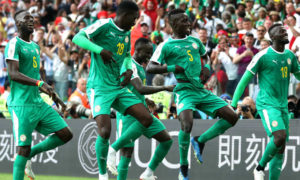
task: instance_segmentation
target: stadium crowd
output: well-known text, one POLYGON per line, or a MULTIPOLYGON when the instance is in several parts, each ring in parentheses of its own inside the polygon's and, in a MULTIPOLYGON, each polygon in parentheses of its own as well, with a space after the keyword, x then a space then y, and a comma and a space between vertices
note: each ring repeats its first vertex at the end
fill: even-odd
MULTIPOLYGON (((238 83, 245 71, 253 56, 270 45, 268 30, 272 24, 280 23, 286 27, 290 43, 286 46, 300 58, 300 0, 235 0, 139 0, 140 16, 131 32, 131 53, 133 54, 135 41, 141 37, 148 38, 152 41, 154 49, 161 43, 170 37, 172 33, 167 17, 167 12, 178 7, 185 10, 192 23, 191 35, 201 40, 210 58, 210 64, 212 68, 211 77, 204 86, 225 100, 230 100, 238 83)), ((41 47, 41 66, 40 73, 42 78, 54 87, 59 96, 65 101, 69 101, 70 118, 90 117, 89 104, 86 94, 86 82, 89 72, 91 57, 89 52, 76 46, 72 41, 73 36, 81 29, 93 24, 97 19, 112 18, 116 16, 116 10, 121 0, 18 0, 1 0, 0 5, 0 83, 1 89, 0 110, 5 113, 5 103, 9 90, 8 78, 4 53, 5 46, 10 39, 17 35, 17 29, 13 18, 16 11, 22 9, 27 10, 34 16, 34 32, 31 39, 41 47)), ((161 119, 177 118, 175 104, 172 100, 172 95, 167 92, 161 92, 149 96, 147 101, 151 111, 161 119)), ((245 120, 258 118, 255 106, 255 100, 258 89, 256 77, 244 93, 245 98, 237 110, 245 120)), ((300 97, 300 84, 295 78, 291 78, 291 91, 295 96, 289 97, 289 108, 295 118, 298 118, 299 105, 297 97, 300 97)), ((157 75, 147 74, 146 85, 176 85, 176 80, 173 74, 157 75)), ((204 119, 209 118, 201 112, 197 113, 193 116, 204 119)), ((2 113, 6 118, 10 114, 2 113)))

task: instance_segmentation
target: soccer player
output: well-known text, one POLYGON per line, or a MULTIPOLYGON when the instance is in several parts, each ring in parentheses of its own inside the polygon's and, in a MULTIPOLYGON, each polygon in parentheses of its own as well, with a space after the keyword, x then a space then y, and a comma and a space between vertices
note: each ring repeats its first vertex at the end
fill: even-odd
POLYGON ((283 155, 285 148, 285 143, 289 136, 289 121, 288 102, 287 100, 290 76, 291 72, 300 81, 300 66, 297 58, 291 50, 285 48, 285 44, 289 43, 287 32, 285 28, 280 24, 275 24, 268 29, 273 45, 263 50, 256 55, 248 66, 246 71, 238 85, 233 97, 232 106, 236 108, 238 100, 239 100, 245 88, 256 73, 258 74, 260 91, 259 91, 256 104, 257 106, 258 112, 261 117, 263 125, 271 141, 267 145, 264 153, 258 165, 254 170, 254 180, 264 180, 264 169, 268 162, 270 162, 269 167, 269 180, 278 180, 280 175, 283 159, 283 155))
POLYGON ((34 21, 32 16, 26 11, 17 11, 14 16, 19 35, 10 40, 5 50, 5 58, 7 62, 11 91, 7 101, 9 111, 12 117, 14 137, 17 148, 17 156, 16 156, 13 168, 13 180, 24 180, 24 170, 26 164, 26 174, 32 179, 34 179, 34 175, 31 169, 30 159, 37 154, 57 147, 66 143, 72 138, 72 134, 64 120, 60 117, 58 113, 43 101, 39 93, 39 89, 51 96, 54 101, 64 109, 66 107, 63 103, 57 96, 51 86, 44 82, 39 80, 40 76, 39 72, 40 68, 40 49, 37 44, 30 40, 30 37, 33 32, 34 27, 33 25, 34 21), (33 130, 36 130, 45 136, 52 133, 48 138, 32 147, 31 148, 32 134, 33 130))
POLYGON ((178 83, 174 89, 175 99, 177 110, 181 124, 181 129, 178 137, 179 141, 180 161, 180 168, 179 179, 188 180, 188 162, 187 158, 190 141, 190 135, 193 124, 193 110, 198 109, 214 117, 218 116, 222 118, 209 129, 200 136, 192 137, 191 142, 197 159, 201 164, 204 144, 209 140, 225 132, 226 130, 234 125, 238 119, 237 115, 234 112, 227 104, 227 103, 209 91, 203 88, 203 84, 201 82, 206 80, 208 77, 209 71, 207 67, 203 67, 200 59, 206 55, 205 48, 201 42, 201 41, 189 35, 191 30, 191 25, 187 16, 183 10, 175 9, 168 14, 169 21, 173 31, 173 36, 163 43, 158 46, 148 65, 146 70, 150 73, 161 73, 174 72, 178 83), (167 64, 167 66, 162 66, 163 64, 167 64))
POLYGON ((99 180, 108 180, 108 176, 106 168, 106 164, 109 145, 109 140, 111 129, 110 108, 112 107, 122 114, 129 114, 139 121, 134 122, 120 138, 122 140, 118 145, 118 149, 140 137, 145 130, 152 124, 153 119, 146 107, 143 104, 126 86, 130 81, 132 74, 132 62, 130 54, 130 30, 139 15, 139 9, 136 3, 131 1, 122 1, 119 5, 117 10, 115 19, 104 19, 96 21, 95 23, 82 30, 73 38, 73 42, 83 48, 91 51, 92 57, 91 65, 87 87, 87 91, 92 110, 93 116, 97 124, 99 131, 99 135, 95 143, 96 153, 99 169, 99 180), (120 75, 122 65, 125 67, 125 72, 120 75), (120 77, 125 77, 122 82, 120 77))
MULTIPOLYGON (((146 77, 144 69, 148 63, 153 53, 153 46, 150 40, 143 38, 141 38, 136 41, 135 46, 135 51, 133 57, 133 76, 128 87, 143 103, 147 107, 145 98, 144 94, 150 94, 166 90, 169 91, 173 91, 174 86, 145 86, 146 82, 146 77)), ((154 180, 155 178, 153 173, 163 159, 166 155, 170 148, 172 144, 172 140, 165 127, 158 119, 153 116, 153 122, 151 126, 143 133, 146 137, 151 138, 152 137, 160 142, 148 167, 145 172, 141 174, 140 179, 143 180, 154 180)), ((117 146, 116 145, 123 139, 119 139, 114 143, 112 144, 109 151, 107 165, 108 163, 108 169, 114 174, 118 174, 118 180, 126 180, 127 178, 128 166, 131 160, 131 156, 133 151, 134 146, 134 142, 129 143, 125 147, 121 149, 121 158, 117 172, 115 167, 117 146)), ((130 125, 136 121, 136 119, 129 115, 122 115, 121 113, 117 113, 117 129, 119 136, 126 131, 130 125)))

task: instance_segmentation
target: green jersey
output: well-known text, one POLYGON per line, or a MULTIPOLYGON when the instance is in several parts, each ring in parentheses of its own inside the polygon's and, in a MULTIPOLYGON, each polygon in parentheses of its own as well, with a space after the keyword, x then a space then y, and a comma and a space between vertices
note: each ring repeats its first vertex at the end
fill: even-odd
MULTIPOLYGON (((142 66, 133 59, 132 63, 132 67, 133 73, 132 79, 136 78, 140 78, 142 81, 143 85, 146 85, 146 76, 145 71, 143 67, 144 66, 142 66)), ((133 85, 129 84, 128 86, 127 84, 127 88, 139 98, 143 103, 146 107, 147 107, 145 99, 145 96, 141 94, 135 89, 133 85)))
POLYGON ((182 39, 174 39, 170 38, 166 41, 162 43, 158 46, 151 59, 151 61, 161 64, 176 65, 180 66, 184 68, 184 73, 176 73, 175 75, 176 79, 178 79, 191 82, 194 86, 198 88, 202 88, 204 86, 201 83, 200 75, 202 67, 201 60, 201 56, 205 54, 206 52, 205 48, 199 39, 195 38, 191 36, 187 36, 186 38, 182 39))
POLYGON ((90 88, 95 88, 108 90, 117 89, 121 89, 119 75, 120 77, 120 71, 125 57, 130 55, 130 31, 126 31, 120 28, 116 25, 112 19, 102 19, 97 21, 93 24, 83 29, 83 30, 91 41, 104 49, 109 51, 113 53, 113 58, 116 62, 112 62, 105 65, 100 55, 92 52, 91 55, 92 60, 91 63, 87 87, 90 88))
POLYGON ((250 64, 248 65, 247 70, 251 72, 253 75, 257 73, 258 75, 258 79, 260 90, 257 97, 257 102, 256 102, 258 110, 264 109, 264 105, 267 105, 278 108, 287 108, 288 103, 287 98, 290 79, 290 73, 300 73, 300 67, 297 58, 294 53, 287 49, 283 52, 278 52, 271 47, 263 50, 254 56, 250 64))
MULTIPOLYGON (((5 59, 10 60, 19 61, 19 71, 23 74, 31 78, 38 80, 41 78, 39 73, 40 67, 40 49, 38 45, 32 41, 28 42, 24 41, 18 37, 15 37, 9 41, 5 49, 5 59)), ((27 106, 36 105, 44 101, 40 98, 39 89, 37 86, 32 86, 26 85, 13 81, 9 77, 10 82, 11 91, 7 101, 8 106, 27 106)))

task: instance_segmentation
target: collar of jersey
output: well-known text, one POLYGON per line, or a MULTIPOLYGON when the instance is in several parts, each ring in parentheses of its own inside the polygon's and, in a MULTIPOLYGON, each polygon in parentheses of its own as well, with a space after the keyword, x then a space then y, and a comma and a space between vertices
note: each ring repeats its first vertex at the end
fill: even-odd
POLYGON ((133 57, 132 59, 135 63, 141 67, 143 66, 137 62, 133 57))
POLYGON ((119 30, 123 32, 126 30, 122 29, 115 24, 112 18, 110 18, 110 20, 115 27, 119 30))
POLYGON ((284 54, 285 50, 283 52, 279 52, 275 50, 271 45, 270 47, 271 49, 278 54, 284 54))
POLYGON ((170 39, 175 40, 185 40, 189 37, 187 35, 185 38, 177 39, 173 39, 171 35, 170 38, 170 39))
POLYGON ((33 42, 31 41, 29 42, 25 41, 19 37, 17 36, 18 39, 28 44, 31 44, 33 42))

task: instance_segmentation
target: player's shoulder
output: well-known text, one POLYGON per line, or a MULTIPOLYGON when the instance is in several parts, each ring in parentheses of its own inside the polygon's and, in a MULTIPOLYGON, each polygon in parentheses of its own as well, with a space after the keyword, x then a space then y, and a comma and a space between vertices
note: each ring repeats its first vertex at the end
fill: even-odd
POLYGON ((285 50, 288 55, 291 56, 296 56, 294 52, 289 49, 287 49, 285 50))
POLYGON ((260 59, 270 54, 267 52, 269 52, 269 48, 265 48, 267 49, 264 49, 260 51, 254 56, 256 59, 260 59))
POLYGON ((15 45, 19 43, 20 41, 17 37, 16 35, 14 38, 13 36, 13 38, 9 40, 7 44, 11 46, 11 45, 15 45))

